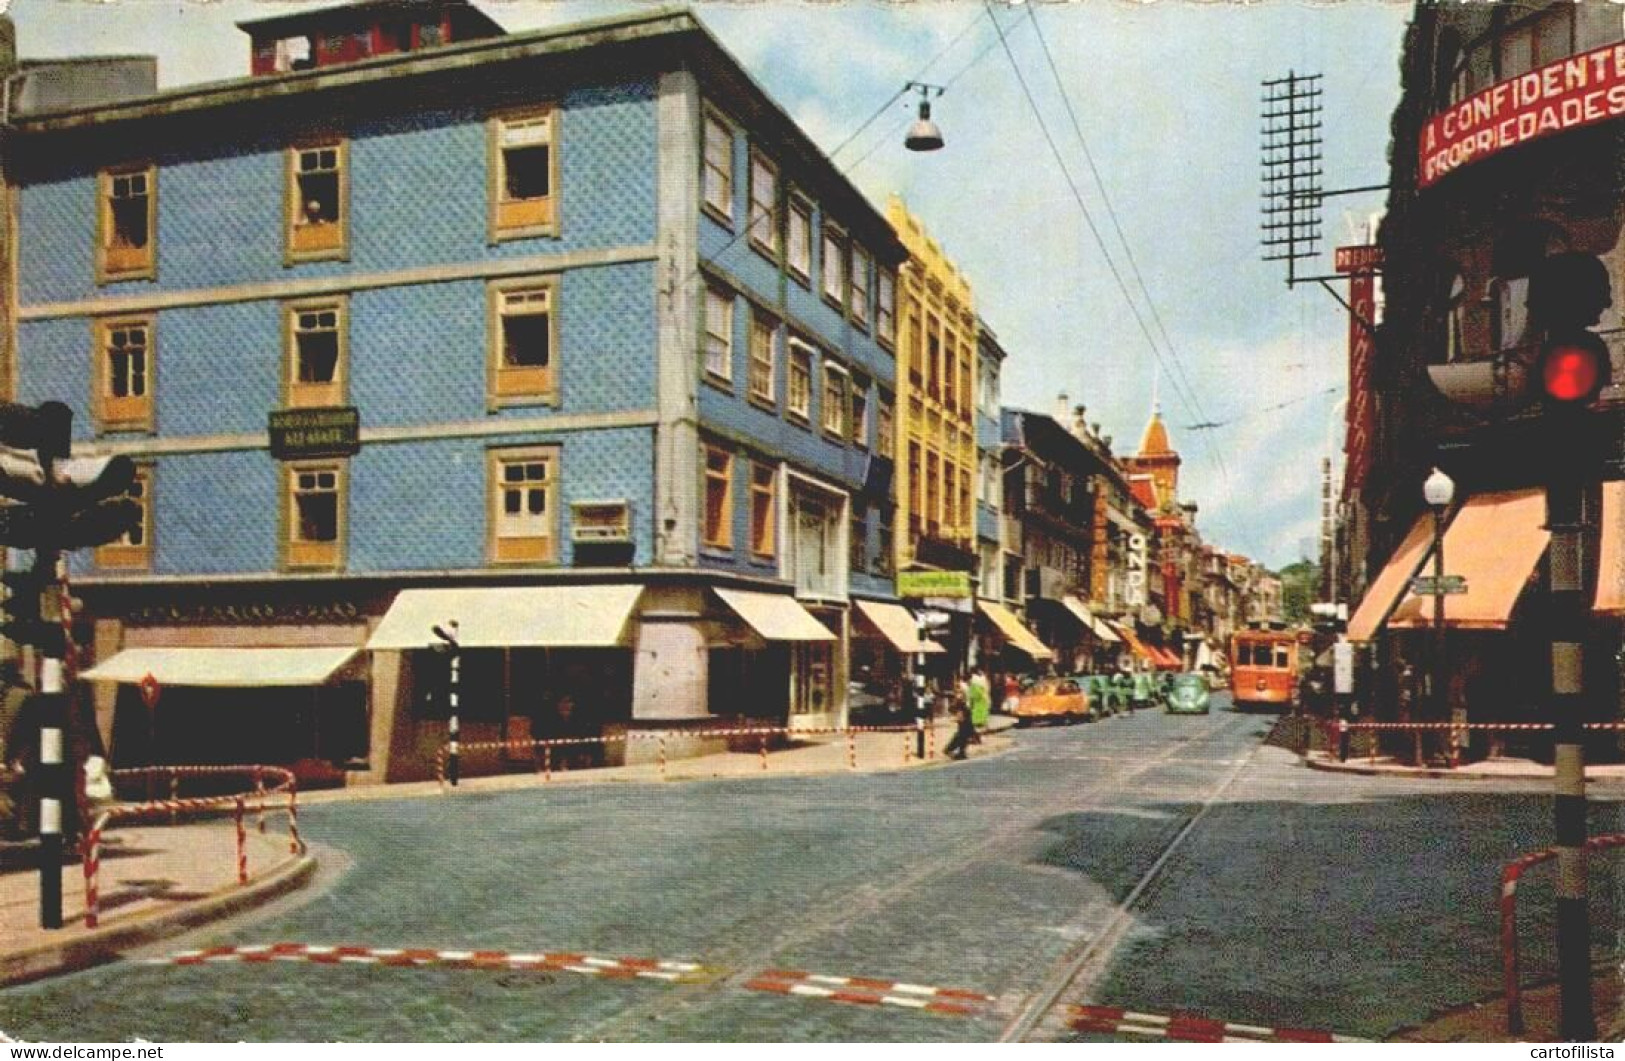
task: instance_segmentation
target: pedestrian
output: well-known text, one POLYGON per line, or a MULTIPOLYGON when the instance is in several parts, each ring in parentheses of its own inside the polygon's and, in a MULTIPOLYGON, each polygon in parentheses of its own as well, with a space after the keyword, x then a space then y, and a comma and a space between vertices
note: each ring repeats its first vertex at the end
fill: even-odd
POLYGON ((943 751, 949 759, 962 760, 967 758, 967 747, 977 738, 969 705, 962 701, 955 704, 957 723, 955 732, 943 751))
POLYGON ((991 712, 991 695, 988 679, 980 666, 974 668, 967 684, 967 704, 970 711, 972 724, 978 734, 986 730, 991 712))

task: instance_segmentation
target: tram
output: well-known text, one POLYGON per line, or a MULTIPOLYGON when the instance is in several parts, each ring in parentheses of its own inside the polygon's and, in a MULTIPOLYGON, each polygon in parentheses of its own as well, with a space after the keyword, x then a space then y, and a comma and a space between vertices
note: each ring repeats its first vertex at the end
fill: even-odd
POLYGON ((1291 706, 1296 694, 1299 660, 1299 642, 1297 632, 1284 629, 1250 628, 1232 634, 1230 650, 1230 678, 1233 703, 1238 710, 1248 707, 1283 708, 1291 706))

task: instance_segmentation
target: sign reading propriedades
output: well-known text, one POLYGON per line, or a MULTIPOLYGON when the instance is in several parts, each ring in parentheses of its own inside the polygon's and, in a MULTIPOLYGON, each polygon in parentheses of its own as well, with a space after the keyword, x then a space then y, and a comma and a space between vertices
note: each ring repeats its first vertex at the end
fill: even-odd
POLYGON ((907 598, 969 598, 972 594, 969 572, 959 571, 913 571, 898 573, 897 578, 897 591, 899 596, 907 598))
POLYGON ((360 451, 358 407, 348 406, 307 409, 277 410, 270 411, 268 428, 271 454, 274 460, 293 460, 322 457, 351 456, 360 451))
POLYGON ((1494 85, 1452 105, 1426 123, 1420 134, 1418 186, 1424 189, 1457 168, 1481 160, 1506 149, 1556 133, 1595 124, 1625 115, 1625 43, 1617 43, 1554 62, 1494 85))

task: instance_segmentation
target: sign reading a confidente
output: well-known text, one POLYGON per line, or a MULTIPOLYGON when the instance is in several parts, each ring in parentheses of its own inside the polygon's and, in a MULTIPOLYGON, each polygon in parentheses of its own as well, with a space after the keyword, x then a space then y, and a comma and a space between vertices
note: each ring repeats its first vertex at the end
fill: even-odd
POLYGON ((269 415, 269 441, 272 458, 278 460, 293 460, 321 457, 352 456, 360 451, 358 407, 329 407, 271 411, 269 415))
POLYGON ((1421 130, 1418 186, 1425 188, 1457 168, 1481 160, 1503 150, 1556 133, 1594 124, 1625 115, 1625 44, 1613 44, 1558 61, 1494 85, 1452 105, 1431 119, 1421 130))

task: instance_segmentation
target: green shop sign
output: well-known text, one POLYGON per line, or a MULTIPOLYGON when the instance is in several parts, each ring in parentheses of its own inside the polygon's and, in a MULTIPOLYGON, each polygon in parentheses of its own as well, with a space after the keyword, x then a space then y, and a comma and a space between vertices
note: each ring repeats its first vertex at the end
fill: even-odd
POLYGON ((897 577, 897 591, 900 597, 913 598, 937 597, 944 598, 971 598, 972 591, 969 573, 960 571, 921 571, 917 572, 900 572, 897 577))

